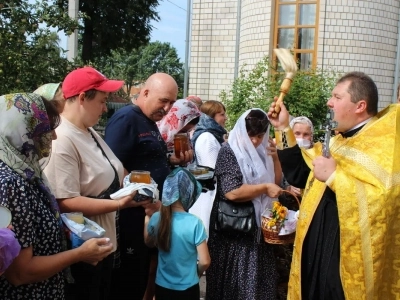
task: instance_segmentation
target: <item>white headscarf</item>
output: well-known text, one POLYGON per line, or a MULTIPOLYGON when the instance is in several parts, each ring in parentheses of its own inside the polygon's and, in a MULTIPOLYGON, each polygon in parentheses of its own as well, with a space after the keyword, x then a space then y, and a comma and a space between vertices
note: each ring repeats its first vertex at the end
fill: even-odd
MULTIPOLYGON (((268 145, 268 141, 269 125, 261 143, 256 149, 253 145, 247 133, 245 119, 251 110, 259 110, 266 114, 263 110, 257 108, 248 110, 241 115, 229 135, 228 143, 233 151, 240 167, 243 177, 243 184, 275 183, 274 163, 271 156, 267 154, 266 148, 268 145)), ((252 200, 255 209, 257 224, 260 226, 261 215, 267 207, 270 208, 272 204, 272 199, 265 194, 262 194, 252 200)))
POLYGON ((310 119, 304 116, 299 116, 301 117, 296 117, 291 120, 289 125, 293 130, 294 125, 298 123, 304 124, 309 126, 311 131, 311 141, 313 144, 313 139, 314 129, 313 125, 310 119))

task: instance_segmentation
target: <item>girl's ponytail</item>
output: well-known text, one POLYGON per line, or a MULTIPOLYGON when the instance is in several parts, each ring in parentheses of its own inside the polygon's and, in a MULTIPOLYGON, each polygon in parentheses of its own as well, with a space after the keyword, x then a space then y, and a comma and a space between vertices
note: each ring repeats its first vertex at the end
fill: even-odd
POLYGON ((172 220, 172 210, 171 206, 166 206, 162 205, 160 209, 160 220, 158 226, 159 226, 158 230, 157 239, 156 243, 158 248, 162 250, 162 251, 169 252, 171 244, 171 240, 172 220))

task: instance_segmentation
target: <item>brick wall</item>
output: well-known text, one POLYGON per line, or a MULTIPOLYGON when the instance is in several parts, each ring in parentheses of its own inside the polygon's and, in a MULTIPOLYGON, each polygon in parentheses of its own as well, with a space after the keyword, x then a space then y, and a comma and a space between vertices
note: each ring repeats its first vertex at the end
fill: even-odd
POLYGON ((320 0, 320 14, 318 48, 318 67, 331 68, 344 72, 361 71, 371 76, 377 84, 380 98, 379 107, 382 108, 390 104, 392 99, 398 31, 399 7, 399 1, 391 0, 363 0, 359 1, 343 0, 320 0))
POLYGON ((272 9, 271 4, 272 1, 260 1, 242 0, 241 22, 240 39, 240 51, 239 64, 242 65, 246 64, 250 66, 254 65, 266 55, 270 55, 273 38, 273 32, 271 32, 272 25, 271 14, 272 9))
MULTIPOLYGON (((399 1, 393 0, 320 0, 317 63, 318 68, 333 68, 339 72, 363 71, 372 77, 378 85, 381 109, 391 103, 393 88, 398 30, 399 10, 399 1)), ((230 88, 234 77, 237 18, 237 0, 193 0, 191 49, 189 87, 189 94, 197 94, 205 100, 218 100, 218 96, 221 90, 230 88)), ((241 7, 239 53, 239 67, 246 65, 250 68, 264 56, 272 51, 274 1, 256 0, 241 0, 241 7)))
POLYGON ((191 54, 190 58, 189 94, 195 94, 199 96, 204 100, 218 100, 218 96, 221 90, 229 87, 233 80, 233 72, 235 60, 236 20, 236 8, 237 0, 218 1, 206 0, 193 0, 192 23, 191 54))

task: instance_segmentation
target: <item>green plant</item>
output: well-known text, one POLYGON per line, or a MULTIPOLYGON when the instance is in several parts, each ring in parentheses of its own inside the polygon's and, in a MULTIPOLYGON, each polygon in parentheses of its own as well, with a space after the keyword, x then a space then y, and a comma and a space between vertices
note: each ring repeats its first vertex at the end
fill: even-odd
MULTIPOLYGON (((267 111, 274 96, 278 96, 280 86, 285 74, 277 72, 271 65, 269 57, 265 56, 262 60, 255 65, 253 69, 249 69, 246 65, 241 68, 239 75, 232 85, 231 89, 227 91, 223 90, 219 96, 226 108, 228 113, 227 130, 231 129, 237 120, 244 111, 253 108, 260 108, 267 111)), ((293 80, 290 91, 284 98, 284 102, 289 111, 292 116, 307 116, 313 122, 315 129, 325 122, 327 109, 326 102, 329 99, 339 73, 331 69, 314 69, 312 70, 299 70, 293 80)), ((318 133, 314 136, 318 139, 318 133)))

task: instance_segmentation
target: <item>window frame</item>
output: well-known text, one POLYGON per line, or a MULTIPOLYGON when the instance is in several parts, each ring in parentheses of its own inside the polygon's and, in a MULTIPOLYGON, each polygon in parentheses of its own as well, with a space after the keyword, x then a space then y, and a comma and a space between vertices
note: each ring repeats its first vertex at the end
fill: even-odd
MULTIPOLYGON (((318 41, 319 15, 320 0, 275 0, 275 9, 273 44, 273 48, 278 48, 278 35, 279 29, 294 29, 294 44, 290 49, 294 56, 297 62, 297 55, 299 54, 308 53, 312 55, 312 60, 311 64, 310 69, 315 69, 317 65, 318 41), (315 21, 314 25, 299 25, 300 15, 300 4, 316 4, 315 21), (298 44, 299 29, 303 29, 304 28, 314 28, 314 45, 313 49, 302 49, 296 48, 298 44), (296 7, 294 25, 279 25, 279 12, 282 5, 295 5, 296 7)), ((277 60, 276 56, 273 51, 272 58, 275 66, 277 66, 277 60)), ((306 68, 301 70, 307 70, 306 68)))

